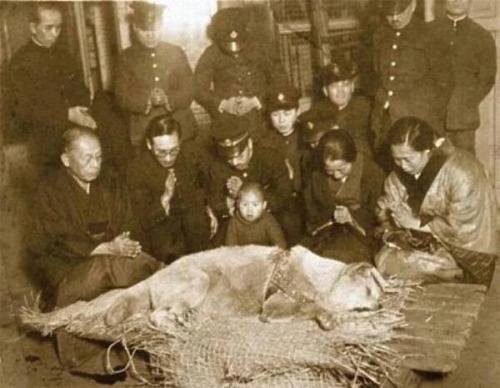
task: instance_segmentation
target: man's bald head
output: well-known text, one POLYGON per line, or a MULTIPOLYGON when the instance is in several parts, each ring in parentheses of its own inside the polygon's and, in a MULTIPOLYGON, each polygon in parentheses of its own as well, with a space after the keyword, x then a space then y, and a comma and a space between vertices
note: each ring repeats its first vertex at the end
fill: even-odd
POLYGON ((63 142, 63 152, 67 152, 74 148, 77 143, 83 138, 89 138, 93 139, 99 143, 101 143, 96 133, 92 130, 87 128, 79 127, 73 127, 68 129, 64 132, 62 136, 63 142))
POLYGON ((102 154, 100 142, 98 137, 92 130, 79 127, 73 127, 64 132, 63 137, 63 152, 61 156, 61 160, 63 164, 77 181, 81 183, 88 183, 96 179, 100 173, 102 161, 102 154))

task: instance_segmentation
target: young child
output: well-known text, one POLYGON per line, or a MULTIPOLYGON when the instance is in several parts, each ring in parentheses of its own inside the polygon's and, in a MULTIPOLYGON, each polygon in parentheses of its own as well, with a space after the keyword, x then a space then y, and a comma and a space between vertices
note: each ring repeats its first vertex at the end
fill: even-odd
POLYGON ((264 196, 264 191, 262 187, 259 183, 249 182, 244 182, 239 190, 237 195, 235 212, 231 219, 230 219, 226 235, 226 245, 231 246, 252 244, 277 246, 283 249, 287 249, 287 244, 281 227, 272 214, 266 211, 267 203, 264 196))

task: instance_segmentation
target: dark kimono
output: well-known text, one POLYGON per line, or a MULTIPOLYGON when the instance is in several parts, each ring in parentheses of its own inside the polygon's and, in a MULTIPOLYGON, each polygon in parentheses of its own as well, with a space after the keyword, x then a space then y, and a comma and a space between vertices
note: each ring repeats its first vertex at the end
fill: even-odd
POLYGON ((194 161, 190 157, 187 145, 183 144, 173 169, 177 179, 174 194, 171 200, 168 216, 161 204, 160 199, 165 189, 165 181, 170 170, 160 165, 150 151, 145 151, 132 162, 128 170, 128 184, 134 213, 141 224, 142 229, 151 248, 151 252, 156 258, 165 262, 170 262, 184 254, 204 250, 208 247, 210 227, 205 205, 205 193, 201 184, 201 175, 194 161))
MULTIPOLYGON (((148 277, 158 269, 158 262, 144 253, 134 258, 130 258, 107 255, 91 255, 92 251, 101 243, 110 241, 123 232, 130 231, 133 239, 134 229, 126 188, 111 176, 105 176, 104 171, 97 180, 91 183, 88 195, 65 169, 61 168, 41 182, 34 208, 34 223, 33 234, 30 241, 30 248, 34 255, 38 269, 41 273, 52 306, 62 307, 80 300, 90 300, 113 288, 126 288, 148 277)), ((57 343, 60 359, 64 366, 70 369, 92 373, 105 373, 104 366, 105 349, 90 341, 82 340, 62 332, 57 334, 57 343)))
POLYGON ((321 256, 329 257, 349 263, 363 261, 371 262, 374 251, 372 235, 376 222, 374 210, 378 198, 382 192, 384 175, 380 168, 370 159, 359 153, 350 174, 345 181, 337 181, 327 175, 320 169, 314 170, 304 192, 307 216, 307 227, 311 236, 305 240, 305 244, 321 256), (333 223, 327 227, 323 227, 333 220, 333 216, 336 206, 346 206, 355 222, 359 226, 333 223), (361 232, 359 227, 363 229, 364 233, 361 232))

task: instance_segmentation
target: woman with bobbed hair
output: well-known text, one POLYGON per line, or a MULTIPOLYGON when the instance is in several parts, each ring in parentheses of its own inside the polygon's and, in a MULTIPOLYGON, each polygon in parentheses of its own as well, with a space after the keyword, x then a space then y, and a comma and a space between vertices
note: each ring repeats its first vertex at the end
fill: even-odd
POLYGON ((370 158, 357 150, 354 141, 347 131, 339 129, 328 132, 322 137, 316 151, 320 166, 312 171, 304 192, 307 226, 309 235, 303 243, 317 253, 325 257, 329 257, 349 263, 365 261, 370 263, 374 254, 372 232, 376 221, 374 211, 376 202, 382 192, 384 173, 370 158))
POLYGON ((390 147, 395 166, 385 182, 384 193, 378 201, 377 216, 388 237, 388 231, 396 229, 404 231, 407 248, 413 246, 426 253, 419 256, 414 254, 411 259, 398 255, 384 254, 381 261, 377 257, 377 265, 385 271, 393 274, 413 272, 416 278, 424 260, 431 260, 427 254, 443 257, 447 254, 436 253, 436 249, 449 253, 463 271, 466 281, 489 284, 494 268, 496 204, 494 194, 483 165, 471 154, 447 144, 437 147, 438 140, 435 131, 424 121, 415 117, 404 117, 394 123, 389 133, 390 147), (408 269, 409 261, 413 262, 411 270, 408 269))

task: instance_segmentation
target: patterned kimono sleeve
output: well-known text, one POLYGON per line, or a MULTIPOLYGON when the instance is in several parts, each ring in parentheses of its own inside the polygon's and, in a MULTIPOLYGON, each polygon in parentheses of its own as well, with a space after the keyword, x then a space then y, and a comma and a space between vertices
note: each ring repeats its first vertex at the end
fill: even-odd
MULTIPOLYGON (((438 183, 442 186, 438 191, 443 197, 435 199, 435 201, 444 201, 446 208, 429 221, 428 225, 434 235, 444 242, 464 248, 482 251, 488 248, 490 238, 492 234, 491 229, 494 225, 493 219, 495 216, 492 205, 494 201, 491 194, 491 189, 486 179, 479 179, 475 176, 477 171, 473 170, 451 168, 446 171, 445 178, 438 183)), ((427 198, 426 208, 433 209, 433 198, 427 198)))

